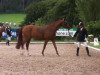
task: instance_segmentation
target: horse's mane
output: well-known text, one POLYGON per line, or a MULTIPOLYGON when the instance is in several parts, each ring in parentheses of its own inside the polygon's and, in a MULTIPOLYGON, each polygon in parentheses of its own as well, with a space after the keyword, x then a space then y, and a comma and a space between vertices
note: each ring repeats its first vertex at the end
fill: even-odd
POLYGON ((51 23, 47 25, 53 25, 57 24, 63 20, 60 19, 55 21, 54 21, 51 23))
POLYGON ((46 24, 42 26, 40 26, 35 24, 33 25, 34 24, 30 24, 28 25, 32 26, 43 29, 48 27, 51 26, 58 25, 58 23, 59 23, 63 20, 59 19, 61 20, 52 21, 54 22, 46 24))

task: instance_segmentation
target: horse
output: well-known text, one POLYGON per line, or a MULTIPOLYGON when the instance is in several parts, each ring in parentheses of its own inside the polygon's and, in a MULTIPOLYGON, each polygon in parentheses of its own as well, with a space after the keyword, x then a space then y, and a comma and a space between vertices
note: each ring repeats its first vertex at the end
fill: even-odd
POLYGON ((44 44, 42 52, 43 57, 44 55, 44 51, 48 42, 48 41, 52 41, 53 44, 57 55, 60 56, 59 54, 55 43, 56 32, 62 25, 64 28, 68 28, 69 30, 70 27, 71 26, 66 23, 68 22, 63 19, 61 19, 56 21, 55 21, 45 26, 41 27, 39 27, 35 25, 27 25, 23 27, 22 26, 19 30, 18 41, 17 39, 16 49, 20 49, 21 46, 22 50, 24 48, 24 44, 26 44, 27 55, 29 55, 29 51, 28 48, 29 50, 29 45, 31 38, 34 38, 40 40, 44 40, 44 44))

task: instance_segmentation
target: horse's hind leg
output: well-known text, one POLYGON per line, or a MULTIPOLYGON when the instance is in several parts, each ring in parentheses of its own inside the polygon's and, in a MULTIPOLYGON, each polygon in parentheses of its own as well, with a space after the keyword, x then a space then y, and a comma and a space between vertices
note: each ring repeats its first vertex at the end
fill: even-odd
POLYGON ((57 49, 55 42, 55 40, 52 40, 52 42, 56 51, 56 53, 59 57, 60 56, 57 49))
POLYGON ((24 47, 25 43, 26 45, 27 39, 25 38, 24 37, 21 43, 22 50, 21 55, 24 55, 25 52, 24 47))
POLYGON ((44 55, 44 51, 48 42, 48 41, 47 39, 44 43, 43 49, 42 52, 43 57, 44 55))
POLYGON ((27 55, 30 56, 29 51, 29 44, 31 39, 29 39, 26 43, 26 45, 27 55))
POLYGON ((25 51, 24 50, 24 46, 25 42, 22 41, 21 48, 22 48, 21 53, 21 55, 24 55, 25 51))

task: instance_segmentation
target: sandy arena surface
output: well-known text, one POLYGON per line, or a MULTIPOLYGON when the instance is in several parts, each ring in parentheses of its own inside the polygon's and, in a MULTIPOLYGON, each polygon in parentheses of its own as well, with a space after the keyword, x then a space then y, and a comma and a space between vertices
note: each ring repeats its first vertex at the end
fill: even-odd
POLYGON ((15 44, 11 44, 10 46, 6 46, 5 44, 1 44, 0 47, 0 75, 100 75, 100 51, 95 51, 97 50, 90 49, 90 53, 92 56, 93 57, 88 57, 86 53, 86 51, 84 47, 81 47, 80 52, 80 56, 77 57, 76 54, 76 45, 74 44, 57 44, 58 52, 59 50, 60 57, 57 56, 55 52, 54 48, 52 44, 48 44, 45 51, 45 56, 43 57, 41 53, 43 45, 44 44, 30 44, 30 48, 29 46, 31 56, 21 55, 20 56, 21 50, 19 50, 15 49, 15 44))

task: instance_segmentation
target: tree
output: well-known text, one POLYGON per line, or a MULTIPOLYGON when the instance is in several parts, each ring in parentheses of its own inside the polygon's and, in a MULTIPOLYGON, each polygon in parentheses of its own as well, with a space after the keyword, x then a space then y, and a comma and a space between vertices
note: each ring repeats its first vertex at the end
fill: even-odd
POLYGON ((36 22, 34 21, 41 17, 43 17, 47 9, 46 8, 45 4, 40 2, 37 3, 37 2, 33 3, 25 10, 27 10, 26 13, 27 13, 24 23, 27 24, 32 22, 36 22))
POLYGON ((48 23, 60 18, 66 18, 69 22, 71 25, 76 23, 78 19, 76 8, 75 0, 43 0, 43 1, 32 3, 26 10, 27 15, 24 23, 27 23, 31 21, 32 22, 36 22, 37 21, 45 23, 48 23))
POLYGON ((69 24, 73 25, 74 23, 75 25, 78 19, 76 8, 75 0, 58 0, 53 8, 49 10, 48 11, 45 16, 45 20, 50 21, 52 21, 59 18, 66 18, 68 20, 69 24))
MULTIPOLYGON (((26 10, 26 14, 27 14, 24 22, 22 23, 25 24, 26 24, 34 22, 38 20, 40 20, 40 18, 43 18, 49 9, 51 9, 55 3, 56 0, 51 1, 53 0, 46 0, 44 1, 34 2, 27 7, 26 10)), ((43 20, 42 19, 42 21, 43 21, 43 20)))
POLYGON ((86 22, 93 21, 95 21, 100 20, 100 3, 99 5, 100 1, 100 0, 76 0, 77 8, 79 12, 80 18, 81 19, 86 22))
POLYGON ((76 0, 77 8, 79 12, 79 16, 81 20, 82 20, 86 23, 89 33, 94 35, 97 34, 100 36, 100 3, 99 5, 100 1, 100 0, 76 0))

